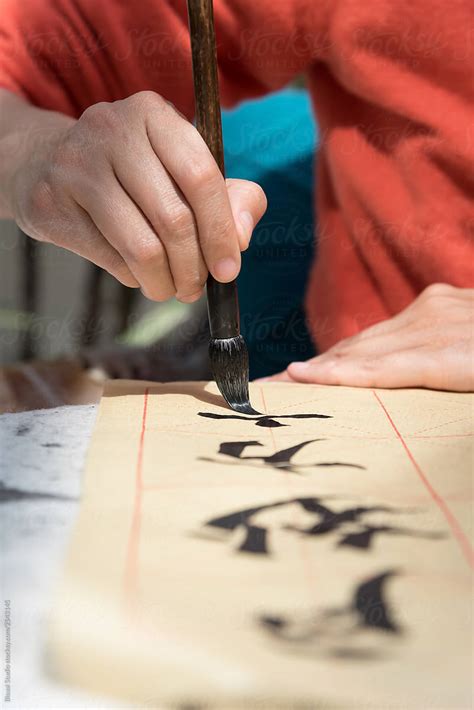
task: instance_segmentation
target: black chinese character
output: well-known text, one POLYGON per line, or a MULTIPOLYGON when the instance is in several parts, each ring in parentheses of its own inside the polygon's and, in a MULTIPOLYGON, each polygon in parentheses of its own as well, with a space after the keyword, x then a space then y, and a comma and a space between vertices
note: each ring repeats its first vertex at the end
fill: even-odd
MULTIPOLYGON (((315 439, 309 440, 282 450, 276 452, 270 455, 256 455, 244 456, 242 455, 247 447, 256 446, 260 447, 264 445, 260 442, 255 440, 246 441, 224 442, 220 444, 218 453, 239 460, 237 461, 245 463, 260 462, 265 466, 269 466, 276 469, 294 473, 299 473, 299 469, 303 468, 322 467, 333 467, 342 466, 360 469, 365 469, 362 465, 340 462, 320 462, 309 464, 294 464, 291 459, 302 449, 309 444, 324 441, 324 439, 315 439)), ((215 463, 221 463, 217 460, 204 457, 199 460, 207 461, 215 463)))
POLYGON ((273 415, 245 416, 230 414, 225 415, 205 412, 199 412, 198 415, 203 417, 222 420, 227 419, 233 419, 237 420, 250 421, 254 422, 256 426, 265 427, 278 427, 287 426, 289 425, 280 423, 277 419, 325 419, 332 418, 332 415, 314 414, 273 415))
POLYGON ((383 506, 367 506, 349 507, 337 512, 322 503, 322 499, 313 497, 291 499, 242 510, 212 519, 205 523, 205 528, 218 529, 230 534, 240 528, 244 530, 245 538, 237 548, 238 552, 249 552, 255 554, 269 554, 268 543, 268 528, 256 523, 255 517, 262 512, 297 504, 305 511, 315 515, 315 523, 308 527, 300 527, 293 525, 280 525, 279 528, 307 536, 318 537, 332 534, 336 536, 335 543, 337 547, 352 547, 364 550, 370 549, 375 535, 382 533, 434 539, 444 537, 444 533, 424 533, 406 528, 383 525, 375 526, 367 523, 362 519, 366 514, 378 512, 393 514, 400 512, 396 509, 383 506))
POLYGON ((370 647, 367 643, 369 636, 363 632, 374 631, 389 635, 398 635, 402 633, 401 627, 395 620, 385 597, 386 582, 398 573, 393 570, 387 570, 368 579, 357 586, 349 602, 345 606, 324 608, 311 613, 290 615, 261 615, 258 620, 262 627, 280 640, 285 642, 295 649, 350 658, 372 658, 380 653, 380 646, 370 647), (360 645, 361 639, 365 645, 360 645))

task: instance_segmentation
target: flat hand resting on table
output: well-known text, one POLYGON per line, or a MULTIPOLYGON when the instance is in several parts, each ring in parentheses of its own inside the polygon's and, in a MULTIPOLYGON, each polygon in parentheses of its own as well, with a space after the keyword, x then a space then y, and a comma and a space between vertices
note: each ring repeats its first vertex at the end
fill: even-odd
POLYGON ((409 306, 397 315, 373 326, 354 336, 341 341, 324 353, 305 362, 293 362, 285 371, 264 380, 385 388, 408 387, 421 387, 457 391, 474 391, 474 289, 463 289, 441 284, 434 284, 425 289, 409 306))

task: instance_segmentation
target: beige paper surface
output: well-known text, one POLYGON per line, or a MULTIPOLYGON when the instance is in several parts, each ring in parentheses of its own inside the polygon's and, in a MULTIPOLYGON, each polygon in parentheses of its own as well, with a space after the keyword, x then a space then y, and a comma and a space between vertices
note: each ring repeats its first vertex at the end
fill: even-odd
POLYGON ((185 702, 212 708, 471 708, 472 620, 472 395, 415 390, 395 391, 281 384, 251 385, 253 407, 274 417, 237 417, 224 405, 213 383, 157 384, 110 382, 103 397, 89 455, 81 509, 51 627, 51 660, 57 676, 66 681, 133 701, 135 707, 170 707, 185 702))

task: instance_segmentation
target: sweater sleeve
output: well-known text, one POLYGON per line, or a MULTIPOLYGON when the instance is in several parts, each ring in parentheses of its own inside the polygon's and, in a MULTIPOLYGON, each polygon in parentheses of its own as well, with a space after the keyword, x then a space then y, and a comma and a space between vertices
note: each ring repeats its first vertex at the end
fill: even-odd
MULTIPOLYGON (((102 101, 115 101, 142 90, 153 90, 163 95, 189 117, 193 114, 193 100, 190 46, 185 0, 142 0, 138 3, 119 0, 0 0, 0 86, 22 96, 37 106, 79 116, 89 105, 102 101)), ((214 6, 222 103, 227 106, 239 100, 281 87, 315 60, 324 44, 326 0, 298 0, 282 3, 271 0, 215 0, 214 6)))

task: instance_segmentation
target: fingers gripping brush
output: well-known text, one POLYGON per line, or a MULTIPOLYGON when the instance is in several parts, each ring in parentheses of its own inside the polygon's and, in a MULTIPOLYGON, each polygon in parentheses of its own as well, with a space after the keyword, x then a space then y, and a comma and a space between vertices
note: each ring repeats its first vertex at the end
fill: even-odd
MULTIPOLYGON (((209 353, 212 373, 222 395, 232 409, 245 414, 257 414, 249 402, 249 369, 247 348, 244 340, 240 333, 240 322, 237 285, 235 280, 228 283, 220 283, 209 274, 207 281, 208 312, 211 338, 209 346, 209 353)), ((225 176, 222 134, 212 0, 188 0, 188 13, 191 42, 197 128, 210 150, 224 177, 225 176)))

